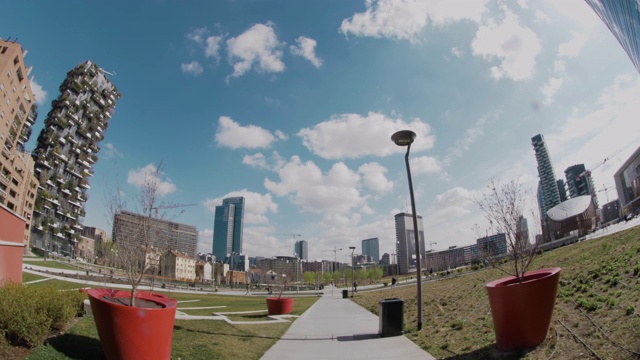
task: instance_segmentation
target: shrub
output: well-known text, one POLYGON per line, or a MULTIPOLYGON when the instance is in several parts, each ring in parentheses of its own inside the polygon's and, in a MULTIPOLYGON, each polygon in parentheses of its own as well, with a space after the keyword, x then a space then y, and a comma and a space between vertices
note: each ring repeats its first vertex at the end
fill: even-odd
POLYGON ((4 333, 4 338, 14 345, 33 347, 41 344, 50 331, 63 329, 64 325, 81 311, 85 295, 78 292, 61 292, 48 288, 27 287, 20 284, 9 283, 0 288, 0 333, 4 333))

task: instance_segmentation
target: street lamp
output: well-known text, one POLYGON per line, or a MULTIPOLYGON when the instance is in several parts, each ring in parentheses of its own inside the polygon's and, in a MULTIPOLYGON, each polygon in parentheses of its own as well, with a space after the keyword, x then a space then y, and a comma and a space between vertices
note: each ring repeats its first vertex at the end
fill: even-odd
POLYGON ((398 146, 407 146, 407 150, 405 158, 412 210, 416 259, 417 281, 417 306, 418 320, 417 329, 418 331, 422 329, 422 290, 420 245, 417 221, 417 216, 411 175, 409 161, 410 148, 416 137, 416 133, 409 130, 402 130, 395 133, 391 136, 391 140, 398 146))
POLYGON ((354 246, 350 246, 349 248, 351 251, 351 260, 352 278, 352 298, 354 295, 355 287, 354 270, 353 255, 355 248, 354 246))

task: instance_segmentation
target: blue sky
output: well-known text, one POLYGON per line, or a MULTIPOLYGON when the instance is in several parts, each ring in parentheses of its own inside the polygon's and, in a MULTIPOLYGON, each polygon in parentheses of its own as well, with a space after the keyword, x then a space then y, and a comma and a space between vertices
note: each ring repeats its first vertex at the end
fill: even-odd
MULTIPOLYGON (((381 252, 394 253, 394 214, 410 209, 403 148, 395 146, 389 138, 396 130, 411 129, 418 134, 410 155, 418 211, 424 218, 427 247, 436 250, 474 243, 478 233, 472 229, 489 227, 470 198, 483 192, 490 178, 519 181, 534 194, 538 176, 530 137, 540 133, 545 137, 558 179, 569 165, 582 163, 591 168, 613 153, 613 157, 592 171, 597 189, 614 188, 612 175, 639 145, 640 79, 627 55, 595 13, 581 0, 545 1, 412 1, 366 0, 351 1, 154 1, 15 1, 4 4, 0 36, 16 38, 28 52, 26 59, 41 108, 28 149, 32 150, 49 108, 67 71, 88 58, 114 75, 110 78, 122 94, 108 128, 92 182, 84 225, 107 228, 104 192, 119 184, 126 196, 133 196, 140 175, 163 162, 163 203, 198 205, 174 209, 175 221, 195 225, 200 233, 198 250, 211 252, 214 209, 226 196, 246 196, 244 252, 251 256, 292 255, 294 238, 309 241, 309 259, 332 259, 334 247, 346 249, 336 254, 345 262, 349 245, 361 251, 361 239, 379 237, 381 252)), ((617 197, 614 190, 598 192, 600 204, 617 197)))

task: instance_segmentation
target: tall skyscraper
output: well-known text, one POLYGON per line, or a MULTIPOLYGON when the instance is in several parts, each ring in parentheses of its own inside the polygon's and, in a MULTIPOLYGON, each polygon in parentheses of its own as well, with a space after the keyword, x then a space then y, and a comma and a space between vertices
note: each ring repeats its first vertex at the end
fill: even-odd
POLYGON ((244 197, 233 197, 231 198, 223 199, 223 204, 215 208, 213 243, 213 253, 217 261, 223 261, 233 254, 242 254, 243 229, 244 209, 244 197))
POLYGON ((546 220, 546 214, 548 210, 560 203, 560 195, 551 161, 543 136, 539 134, 531 138, 535 154, 539 179, 538 193, 538 197, 541 216, 541 220, 544 224, 546 220))
POLYGON ((362 255, 367 256, 369 261, 374 261, 372 262, 378 263, 380 259, 379 250, 379 238, 371 238, 369 239, 362 240, 362 255))
POLYGON ((584 164, 578 164, 568 167, 565 172, 566 181, 570 197, 573 198, 584 195, 591 195, 595 206, 598 207, 597 200, 594 190, 593 180, 589 171, 587 171, 584 164))
POLYGON ((560 197, 560 202, 563 202, 567 200, 568 199, 566 189, 564 180, 560 179, 557 179, 556 181, 560 197))
POLYGON ((606 25, 618 41, 625 51, 638 71, 640 72, 640 42, 637 40, 640 39, 640 11, 638 2, 635 0, 586 0, 586 2, 596 13, 606 25))
MULTIPOLYGON (((414 230, 412 214, 408 213, 400 213, 395 215, 396 239, 396 248, 398 268, 399 274, 408 274, 411 268, 415 270, 417 264, 416 261, 416 255, 414 230)), ((424 259, 425 253, 424 230, 422 216, 417 215, 418 233, 421 258, 424 259)))
POLYGON ((143 244, 145 240, 144 233, 141 229, 147 223, 153 236, 152 247, 160 251, 165 252, 171 250, 176 250, 195 258, 197 254, 197 248, 198 232, 195 226, 173 222, 155 218, 149 218, 146 216, 126 211, 122 211, 114 216, 113 224, 112 237, 114 243, 118 244, 125 241, 143 244))
POLYGON ((104 71, 91 61, 85 61, 67 73, 66 78, 60 87, 60 96, 52 102, 51 109, 45 120, 45 125, 38 137, 36 148, 33 153, 35 161, 35 171, 39 181, 40 189, 36 198, 32 227, 32 236, 37 246, 67 255, 74 255, 75 245, 80 239, 82 228, 82 220, 85 215, 84 205, 90 185, 89 180, 93 174, 93 165, 98 162, 99 143, 103 140, 105 131, 116 106, 116 101, 121 95, 107 77, 104 71))
POLYGON ((297 257, 302 260, 308 260, 308 244, 306 240, 300 240, 295 242, 294 251, 297 257))
POLYGON ((33 170, 33 160, 30 154, 25 152, 24 145, 29 139, 37 114, 37 108, 28 77, 31 69, 26 67, 24 60, 25 53, 20 44, 13 41, 5 41, 0 38, 0 101, 0 143, 2 147, 0 158, 0 203, 19 216, 26 220, 23 239, 25 245, 25 251, 29 250, 31 226, 30 220, 32 217, 38 183, 33 170))

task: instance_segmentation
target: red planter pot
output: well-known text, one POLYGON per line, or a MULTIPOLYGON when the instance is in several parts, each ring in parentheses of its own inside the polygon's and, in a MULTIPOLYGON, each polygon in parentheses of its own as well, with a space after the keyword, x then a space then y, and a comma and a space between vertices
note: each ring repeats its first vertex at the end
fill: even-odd
POLYGON ((512 276, 493 281, 486 284, 494 325, 494 330, 496 338, 496 347, 503 351, 515 351, 535 347, 544 341, 549 329, 556 300, 561 269, 556 267, 527 272, 521 284, 512 276))
POLYGON ((266 298, 266 301, 269 315, 277 315, 288 314, 292 312, 294 300, 293 298, 266 298))
POLYGON ((157 304, 159 308, 130 307, 104 299, 105 296, 128 300, 132 294, 128 291, 104 289, 90 289, 85 291, 89 296, 91 308, 104 352, 107 359, 170 359, 172 342, 173 330, 177 301, 164 295, 140 291, 136 291, 136 299, 149 301, 157 304))

